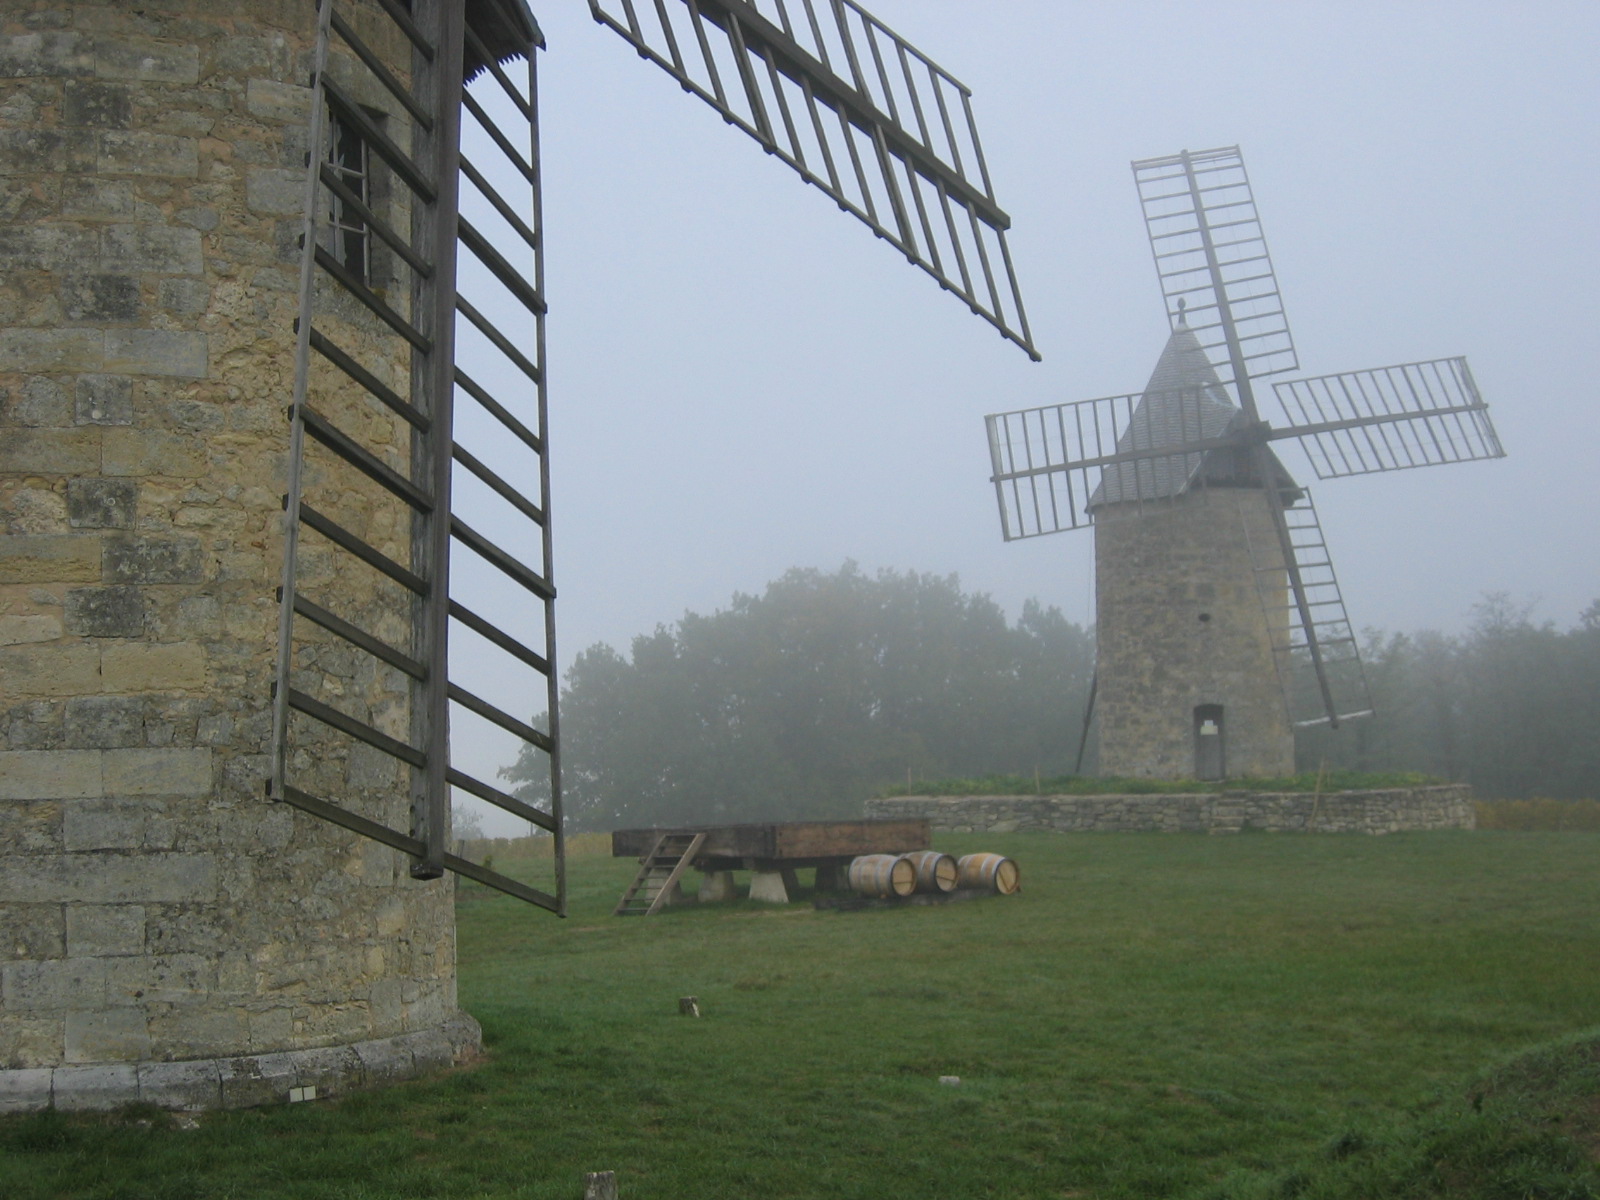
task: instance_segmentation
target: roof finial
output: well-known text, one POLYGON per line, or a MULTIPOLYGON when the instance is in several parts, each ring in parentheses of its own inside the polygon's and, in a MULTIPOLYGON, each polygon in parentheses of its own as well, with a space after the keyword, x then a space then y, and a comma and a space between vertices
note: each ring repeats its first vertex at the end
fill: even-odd
POLYGON ((1186 328, 1187 326, 1185 311, 1187 306, 1186 298, 1180 297, 1177 302, 1178 314, 1178 326, 1186 328))

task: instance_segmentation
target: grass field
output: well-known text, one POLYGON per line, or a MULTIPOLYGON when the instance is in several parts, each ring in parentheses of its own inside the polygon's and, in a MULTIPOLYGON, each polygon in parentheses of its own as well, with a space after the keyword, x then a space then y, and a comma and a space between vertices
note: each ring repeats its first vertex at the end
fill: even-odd
POLYGON ((623 1200, 989 1197, 1600 1197, 1592 1154, 1600 1124, 1600 1071, 1593 1041, 1575 1041, 1502 1066, 1537 1043, 1557 1043, 1600 1025, 1600 834, 1437 833, 1366 837, 1128 835, 939 837, 942 850, 1007 852, 1023 866, 1021 895, 940 906, 846 913, 735 904, 685 908, 640 921, 608 916, 632 869, 597 853, 572 859, 573 917, 560 923, 485 890, 463 888, 460 907, 461 1000, 484 1024, 489 1060, 445 1078, 326 1103, 204 1116, 190 1131, 148 1112, 105 1118, 28 1117, 0 1120, 0 1197, 48 1197, 579 1198, 584 1170, 617 1170, 623 1200), (677 1014, 683 995, 700 998, 702 1019, 677 1014))

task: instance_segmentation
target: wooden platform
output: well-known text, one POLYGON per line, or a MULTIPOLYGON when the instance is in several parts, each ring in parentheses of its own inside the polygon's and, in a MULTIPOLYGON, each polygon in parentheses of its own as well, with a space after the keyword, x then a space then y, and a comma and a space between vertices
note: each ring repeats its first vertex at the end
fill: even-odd
POLYGON ((857 856, 878 853, 903 853, 931 848, 931 826, 926 818, 890 819, 820 822, 758 823, 731 825, 617 830, 612 835, 614 857, 640 858, 650 853, 664 833, 705 834, 692 866, 701 871, 752 870, 772 871, 844 865, 857 856))

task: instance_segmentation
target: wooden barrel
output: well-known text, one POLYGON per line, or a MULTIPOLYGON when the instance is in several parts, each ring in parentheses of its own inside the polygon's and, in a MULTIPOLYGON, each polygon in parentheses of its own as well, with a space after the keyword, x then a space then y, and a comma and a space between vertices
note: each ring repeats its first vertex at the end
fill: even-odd
POLYGON ((884 898, 906 896, 913 892, 916 882, 915 867, 898 855, 876 854, 857 857, 851 863, 848 870, 848 882, 851 890, 867 896, 884 898))
POLYGON ((988 890, 1003 895, 1015 894, 1020 888, 1020 873, 1017 864, 1009 858, 994 853, 979 853, 964 856, 958 860, 958 881, 960 887, 988 890))
POLYGON ((909 853, 902 856, 904 860, 912 864, 915 874, 915 891, 925 893, 948 893, 957 887, 958 867, 956 860, 947 854, 929 850, 909 853))

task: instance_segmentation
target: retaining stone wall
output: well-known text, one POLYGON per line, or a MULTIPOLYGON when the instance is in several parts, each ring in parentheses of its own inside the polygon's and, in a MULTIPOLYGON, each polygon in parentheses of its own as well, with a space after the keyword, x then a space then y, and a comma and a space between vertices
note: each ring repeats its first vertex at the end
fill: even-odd
POLYGON ((1246 831, 1384 834, 1409 830, 1476 828, 1472 792, 1467 785, 1444 785, 1416 788, 1342 792, 1325 794, 1224 792, 1204 794, 1170 794, 923 797, 903 797, 869 800, 866 809, 867 818, 927 818, 933 831, 996 833, 1031 831, 1236 833, 1246 831))

